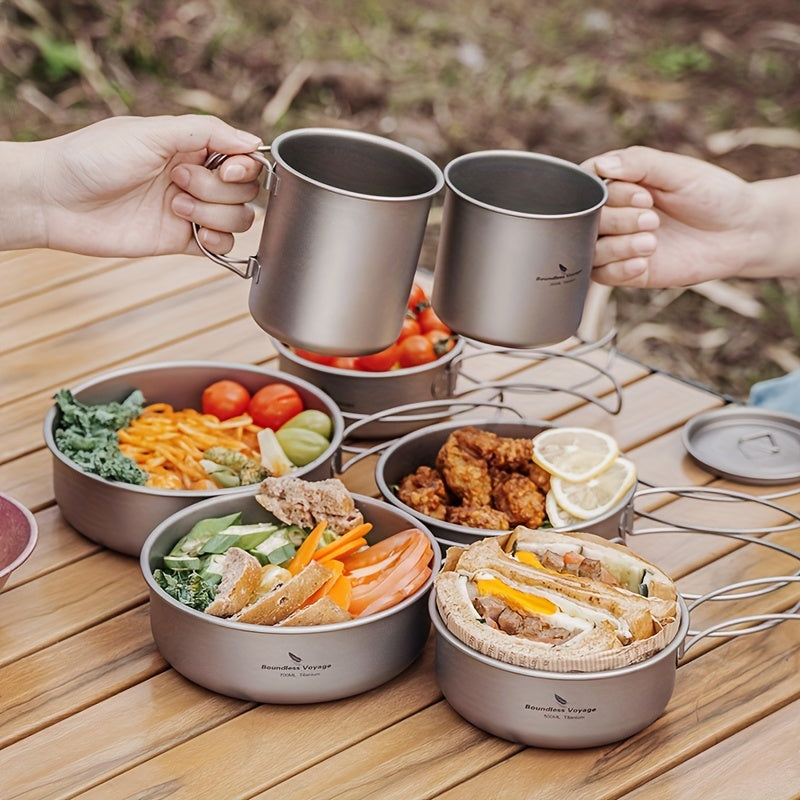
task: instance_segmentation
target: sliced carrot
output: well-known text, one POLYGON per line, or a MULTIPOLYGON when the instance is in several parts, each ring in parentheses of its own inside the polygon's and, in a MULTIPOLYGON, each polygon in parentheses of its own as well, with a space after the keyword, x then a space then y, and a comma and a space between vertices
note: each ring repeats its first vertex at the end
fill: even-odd
POLYGON ((347 610, 349 606, 352 592, 351 585, 349 578, 344 574, 338 577, 326 595, 343 609, 347 610))
POLYGON ((317 550, 314 554, 315 560, 322 560, 328 557, 334 551, 339 549, 342 545, 355 539, 362 538, 372 530, 372 523, 361 523, 340 536, 332 542, 317 550))
POLYGON ((420 536, 425 536, 417 529, 412 528, 393 534, 363 550, 353 554, 344 559, 348 571, 371 565, 383 560, 392 554, 400 552, 413 540, 420 536))
POLYGON ((292 575, 298 574, 303 568, 309 564, 311 560, 324 531, 327 526, 327 522, 323 520, 319 522, 302 543, 289 563, 287 568, 292 575))
POLYGON ((314 555, 314 559, 326 564, 333 559, 337 560, 348 554, 367 546, 366 538, 360 537, 359 538, 346 542, 322 557, 318 557, 319 549, 314 555))
POLYGON ((342 562, 331 559, 325 562, 325 566, 334 573, 320 588, 307 598, 303 605, 309 605, 329 593, 335 583, 343 573, 344 567, 342 562))

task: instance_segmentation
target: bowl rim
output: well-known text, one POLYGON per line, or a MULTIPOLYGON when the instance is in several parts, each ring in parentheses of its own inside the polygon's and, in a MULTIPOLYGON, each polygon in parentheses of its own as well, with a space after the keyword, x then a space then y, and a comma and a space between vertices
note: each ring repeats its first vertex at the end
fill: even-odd
MULTIPOLYGON (((298 386, 319 398, 326 406, 333 422, 333 432, 329 446, 321 455, 301 468, 300 478, 333 457, 340 448, 346 424, 340 409, 329 395, 305 379, 257 365, 233 362, 219 362, 203 360, 157 362, 122 368, 95 376, 73 387, 70 391, 76 394, 111 380, 144 371, 189 368, 214 368, 240 370, 270 377, 298 386)), ((198 498, 242 494, 251 487, 246 486, 201 490, 158 488, 110 480, 85 470, 59 450, 55 442, 54 433, 57 405, 53 403, 44 417, 43 430, 45 442, 52 455, 66 466, 87 479, 97 482, 102 485, 149 496, 183 498, 198 498)))
POLYGON ((0 579, 5 578, 18 568, 26 561, 33 551, 38 541, 38 525, 32 512, 18 500, 6 493, 0 491, 0 501, 5 502, 14 507, 23 514, 29 526, 29 535, 25 546, 18 556, 11 562, 3 567, 0 567, 0 579))
MULTIPOLYGON (((351 496, 357 505, 362 502, 367 506, 381 504, 392 512, 396 512, 412 526, 419 528, 428 538, 432 549, 431 575, 418 590, 395 605, 365 617, 340 622, 311 626, 291 626, 281 627, 237 622, 205 613, 184 605, 167 593, 155 582, 149 561, 152 548, 165 529, 184 515, 215 506, 220 500, 216 497, 206 499, 178 511, 166 518, 150 533, 143 544, 139 558, 140 569, 150 592, 175 610, 187 614, 201 624, 209 624, 227 629, 266 635, 293 635, 349 630, 362 627, 392 616, 414 604, 432 588, 435 578, 441 569, 442 557, 438 543, 430 530, 401 509, 391 507, 379 499, 351 492, 351 496)), ((252 491, 243 497, 254 497, 257 492, 252 491)))
POLYGON ((377 380, 398 379, 402 376, 419 374, 449 367, 452 362, 463 352, 465 345, 464 338, 454 333, 455 339, 455 345, 451 350, 431 362, 415 366, 382 371, 351 370, 318 363, 309 360, 297 355, 288 345, 273 337, 272 342, 280 356, 306 369, 326 374, 361 380, 377 380))
POLYGON ((550 680, 561 680, 569 682, 584 682, 624 676, 644 670, 674 655, 677 663, 689 629, 690 615, 685 601, 681 594, 677 592, 677 603, 680 610, 679 625, 673 638, 662 649, 640 661, 616 668, 583 672, 560 672, 529 668, 508 663, 488 656, 469 646, 450 631, 445 624, 436 604, 436 588, 434 584, 428 600, 429 615, 437 637, 466 656, 472 658, 486 666, 524 678, 542 678, 550 680))

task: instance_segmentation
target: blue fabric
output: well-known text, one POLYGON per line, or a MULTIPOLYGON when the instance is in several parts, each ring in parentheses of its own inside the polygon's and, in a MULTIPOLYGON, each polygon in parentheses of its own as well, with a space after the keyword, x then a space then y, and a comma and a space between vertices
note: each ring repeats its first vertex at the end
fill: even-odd
POLYGON ((777 378, 756 383, 751 388, 749 400, 750 405, 757 406, 800 416, 800 369, 777 378))

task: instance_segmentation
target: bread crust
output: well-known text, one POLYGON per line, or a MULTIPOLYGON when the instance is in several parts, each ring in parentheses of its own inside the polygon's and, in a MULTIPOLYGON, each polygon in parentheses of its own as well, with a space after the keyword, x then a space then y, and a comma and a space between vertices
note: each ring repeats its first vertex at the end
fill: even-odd
POLYGON ((353 619, 352 615, 346 610, 337 605, 329 596, 323 596, 311 604, 302 607, 293 612, 289 616, 277 623, 277 626, 313 626, 348 621, 353 619))
POLYGON ((311 560, 311 563, 287 581, 248 605, 232 617, 233 621, 264 625, 275 625, 300 607, 319 588, 334 575, 333 571, 319 562, 311 560))
POLYGON ((222 579, 219 584, 213 601, 204 611, 209 614, 220 617, 228 617, 235 614, 245 607, 259 586, 261 578, 261 566, 257 558, 238 547, 230 547, 226 553, 223 563, 222 579))

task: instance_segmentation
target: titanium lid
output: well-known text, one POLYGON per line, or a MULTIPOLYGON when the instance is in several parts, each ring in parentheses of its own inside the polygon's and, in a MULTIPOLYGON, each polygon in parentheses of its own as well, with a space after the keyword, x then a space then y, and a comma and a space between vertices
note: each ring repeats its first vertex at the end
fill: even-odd
POLYGON ((717 475, 744 483, 766 485, 792 482, 800 479, 800 418, 790 414, 746 406, 730 406, 701 414, 687 422, 683 429, 683 443, 690 455, 702 466, 717 475))

